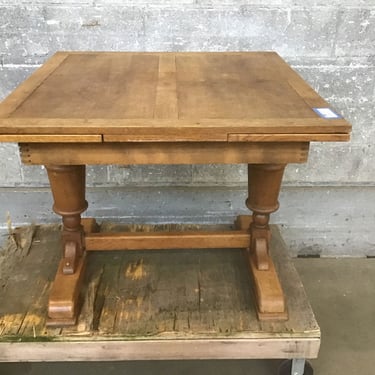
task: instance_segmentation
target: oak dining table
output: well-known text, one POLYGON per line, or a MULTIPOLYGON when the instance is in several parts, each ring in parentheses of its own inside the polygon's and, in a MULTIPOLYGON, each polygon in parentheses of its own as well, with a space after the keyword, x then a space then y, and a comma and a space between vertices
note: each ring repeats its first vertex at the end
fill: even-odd
POLYGON ((322 98, 275 52, 162 52, 89 52, 78 51, 56 53, 17 88, 0 105, 0 142, 18 142, 22 162, 26 165, 45 165, 54 201, 53 211, 62 217, 61 247, 62 256, 50 294, 48 308, 49 326, 75 325, 79 309, 78 299, 89 251, 132 250, 244 248, 255 291, 255 303, 260 320, 288 320, 285 297, 269 251, 270 237, 269 218, 279 207, 278 198, 285 167, 289 163, 306 163, 311 142, 340 142, 350 140, 351 125, 322 98), (95 219, 82 219, 81 215, 88 207, 85 195, 85 165, 131 164, 223 164, 248 164, 248 197, 245 203, 252 215, 237 217, 235 230, 220 231, 140 232, 98 232, 95 219))

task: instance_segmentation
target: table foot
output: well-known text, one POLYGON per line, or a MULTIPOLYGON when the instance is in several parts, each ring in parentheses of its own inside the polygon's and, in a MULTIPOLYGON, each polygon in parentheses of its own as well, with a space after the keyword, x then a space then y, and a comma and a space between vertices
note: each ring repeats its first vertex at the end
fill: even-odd
POLYGON ((284 294, 281 287, 272 259, 270 258, 268 262, 269 266, 269 270, 259 270, 256 265, 252 256, 248 254, 248 258, 250 269, 254 284, 254 290, 256 302, 257 315, 259 320, 288 320, 288 314, 286 310, 284 294))
MULTIPOLYGON (((248 262, 250 271, 253 281, 253 285, 255 297, 255 303, 257 314, 259 320, 288 320, 288 314, 286 309, 285 298, 272 258, 268 253, 268 251, 263 254, 266 258, 267 268, 265 269, 260 268, 254 253, 251 253, 249 247, 246 251, 246 258, 248 262)), ((236 228, 240 230, 249 229, 253 220, 252 216, 245 215, 241 215, 236 218, 235 224, 236 228)))
MULTIPOLYGON (((59 265, 50 293, 48 308, 48 316, 46 325, 50 327, 61 327, 72 326, 76 324, 77 318, 80 308, 80 292, 86 265, 86 256, 84 252, 83 256, 78 257, 75 272, 71 274, 68 274, 64 271, 66 266, 66 259, 61 259, 59 265)), ((94 233, 99 231, 99 227, 94 218, 82 218, 81 223, 84 233, 87 234, 94 233)))
POLYGON ((63 274, 64 262, 63 258, 60 262, 56 276, 49 295, 47 326, 62 326, 75 325, 79 311, 80 305, 80 291, 83 279, 86 263, 86 256, 84 255, 78 259, 76 270, 73 274, 63 274))

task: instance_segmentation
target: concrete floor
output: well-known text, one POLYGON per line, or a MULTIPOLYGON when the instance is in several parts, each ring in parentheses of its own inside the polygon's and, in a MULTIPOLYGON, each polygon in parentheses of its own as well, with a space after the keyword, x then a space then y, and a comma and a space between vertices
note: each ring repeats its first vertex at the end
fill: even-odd
MULTIPOLYGON (((322 331, 322 343, 319 358, 311 362, 317 375, 350 375, 357 374, 370 375, 375 373, 375 259, 342 259, 296 259, 295 263, 304 284, 322 331)), ((151 374, 176 375, 192 374, 197 375, 258 375, 275 374, 278 362, 274 360, 260 361, 244 361, 163 361, 141 362, 63 363, 6 363, 0 364, 0 374, 9 375, 40 375, 51 374, 58 375, 91 374, 111 375, 120 374, 145 375, 151 374)))

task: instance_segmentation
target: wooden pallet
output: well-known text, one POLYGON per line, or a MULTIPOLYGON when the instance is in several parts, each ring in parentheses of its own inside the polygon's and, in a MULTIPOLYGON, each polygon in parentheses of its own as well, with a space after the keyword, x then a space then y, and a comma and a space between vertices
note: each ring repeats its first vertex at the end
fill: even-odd
MULTIPOLYGON (((59 227, 55 225, 26 227, 16 230, 0 254, 0 361, 46 361, 166 359, 194 359, 285 358, 316 358, 320 344, 320 330, 292 261, 288 258, 285 246, 276 227, 272 227, 271 252, 286 298, 289 317, 287 321, 273 322, 257 320, 247 264, 242 249, 134 251, 123 252, 111 251, 90 253, 82 296, 82 307, 77 327, 71 328, 46 328, 48 294, 60 259, 59 227)), ((209 230, 206 226, 188 225, 165 225, 161 226, 131 225, 126 226, 107 223, 101 225, 103 231, 114 230, 144 231, 157 230, 209 230)), ((214 226, 215 231, 221 226, 214 226)))

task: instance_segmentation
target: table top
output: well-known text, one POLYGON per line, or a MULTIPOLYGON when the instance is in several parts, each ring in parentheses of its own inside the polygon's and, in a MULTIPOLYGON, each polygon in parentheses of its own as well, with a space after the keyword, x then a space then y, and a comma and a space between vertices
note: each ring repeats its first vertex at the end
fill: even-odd
POLYGON ((348 140, 351 127, 349 123, 334 112, 324 100, 275 52, 190 53, 106 52, 58 52, 33 74, 0 104, 0 141, 29 142, 72 142, 213 141, 333 141, 348 140))

